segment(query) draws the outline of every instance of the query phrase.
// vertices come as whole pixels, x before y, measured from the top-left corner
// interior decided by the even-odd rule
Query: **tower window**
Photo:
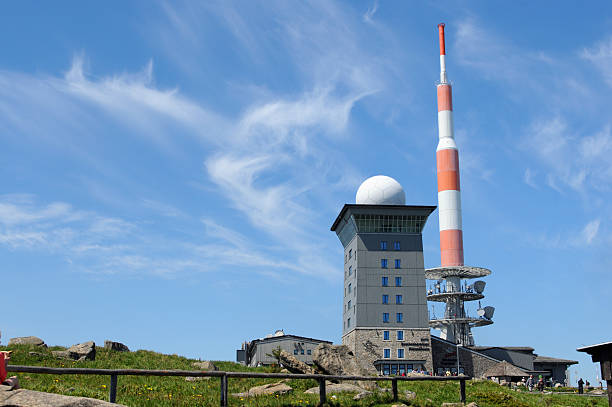
[[[403,304],[403,296],[401,295],[396,295],[396,304]]]
[[[347,310],[348,312],[351,308],[351,300],[349,300],[347,304]]]
[[[390,336],[389,331],[383,331],[383,340],[390,340]]]
[[[400,250],[401,248],[400,243],[399,241],[395,241],[394,244],[394,250]]]
[[[402,359],[404,358],[404,350],[403,348],[399,348],[398,350],[397,348],[397,358]]]
[[[395,268],[397,269],[401,268],[401,260],[399,259],[395,259]]]
[[[347,320],[347,328],[350,328],[351,324],[350,326],[351,322],[351,320],[349,317]]]
[[[402,331],[397,331],[397,340],[399,341],[403,341],[404,337],[404,332]]]
[[[350,294],[352,291],[352,286],[350,282],[348,285],[348,293]]]
[[[349,255],[348,256],[350,260],[352,257],[352,249],[349,250]]]
[[[381,259],[381,267],[383,268],[387,268],[388,266],[388,260],[386,259]]]
[[[352,274],[352,266],[349,266],[348,271],[348,275],[351,276]]]
[[[402,323],[403,321],[403,313],[397,313],[396,315],[396,319],[397,323]]]
[[[389,298],[389,296],[385,294],[383,294],[382,297],[382,304],[388,304]]]
[[[402,277],[395,277],[395,286],[400,287],[402,286]]]
[[[384,358],[390,358],[390,353],[391,355],[390,349],[385,349],[384,348],[383,353]]]
[[[380,249],[383,250],[387,250],[387,241],[380,241]]]
[[[383,323],[388,323],[389,321],[389,313],[383,313]]]
[[[382,279],[382,284],[380,284],[384,287],[387,287],[388,285],[388,278],[387,276],[383,276]]]

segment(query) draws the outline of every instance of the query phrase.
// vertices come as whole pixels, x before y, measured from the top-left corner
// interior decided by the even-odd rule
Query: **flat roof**
[[[609,346],[612,346],[612,342],[607,342],[603,343],[592,345],[587,346],[575,349],[578,351],[581,352],[587,352],[594,349],[598,348],[602,347],[601,348]]]
[[[416,211],[426,212],[422,214],[428,216],[438,207],[436,206],[406,205],[377,205],[355,204],[345,204],[337,217],[334,222],[330,229],[331,231],[335,231],[339,223],[344,216],[346,211],[350,209],[376,209],[391,210],[399,212],[410,211]]]
[[[333,342],[325,340],[316,339],[312,338],[299,336],[290,334],[284,334],[286,335],[274,336],[266,338],[256,339],[252,341],[252,343],[259,342],[269,341],[280,340],[285,338],[289,338],[301,340],[305,340],[317,342],[327,343],[332,344]]]
[[[477,351],[482,351],[492,349],[500,349],[512,351],[525,352],[533,352],[534,348],[526,346],[471,346],[469,347]]]

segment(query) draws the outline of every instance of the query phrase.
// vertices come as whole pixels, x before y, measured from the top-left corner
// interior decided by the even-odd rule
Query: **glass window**
[[[402,286],[402,277],[395,277],[395,286],[400,287]]]
[[[358,232],[363,233],[421,233],[423,227],[426,221],[427,217],[418,215],[382,215],[356,214],[353,216]]]
[[[350,328],[351,319],[349,317],[347,320],[347,328]]]
[[[349,300],[347,304],[347,310],[348,312],[351,308],[351,300]]]
[[[395,241],[394,244],[394,250],[400,250],[400,243],[399,241]]]
[[[390,349],[384,349],[384,358],[390,358],[390,353],[391,355]]]
[[[383,250],[387,250],[387,241],[380,241],[380,249]]]
[[[309,348],[307,351],[307,355],[311,355],[312,352]]]
[[[351,276],[352,274],[352,266],[349,266],[348,271],[348,275]]]
[[[397,375],[397,373],[398,365],[396,364],[392,364],[391,367],[391,375]]]
[[[301,349],[301,353],[300,351],[301,355],[304,355],[305,352],[304,349]]]
[[[348,285],[348,293],[350,294],[352,291],[352,286],[350,282]]]
[[[396,315],[396,319],[397,323],[402,323],[403,321],[403,313],[397,313]]]
[[[382,286],[384,287],[388,286],[388,277],[384,276],[382,278]]]
[[[384,323],[388,323],[389,321],[389,313],[383,313],[383,321]]]
[[[396,304],[401,304],[403,303],[403,299],[402,295],[396,295]]]
[[[296,349],[294,349],[294,355],[298,355],[298,350]]]
[[[389,375],[390,373],[390,365],[388,364],[384,364],[383,367],[383,375]]]
[[[383,268],[387,268],[388,264],[388,260],[386,259],[381,259],[381,267]]]
[[[405,366],[404,364],[400,364],[399,367],[399,375],[404,375],[405,371]]]
[[[350,249],[349,252],[349,259],[353,258],[352,257],[352,249]]]
[[[404,350],[403,348],[399,348],[398,350],[397,348],[397,358],[402,359],[404,358]]]
[[[383,340],[390,340],[390,336],[389,331],[383,331]]]
[[[385,294],[383,294],[382,297],[382,304],[388,304],[389,296]]]
[[[397,269],[401,268],[401,260],[399,259],[395,259],[395,268]]]
[[[404,337],[403,333],[405,332],[401,331],[397,331],[397,340],[399,341],[403,341]]]

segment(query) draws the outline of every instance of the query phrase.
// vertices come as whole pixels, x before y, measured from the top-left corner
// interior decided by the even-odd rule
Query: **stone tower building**
[[[357,194],[357,204],[345,204],[331,228],[336,233],[344,248],[344,287],[342,343],[350,348],[362,364],[376,367],[381,374],[400,374],[414,370],[432,370],[431,341],[427,306],[421,233],[429,215],[435,210],[435,206],[405,206],[405,194],[399,183],[391,178],[377,175],[365,181],[360,187]]]

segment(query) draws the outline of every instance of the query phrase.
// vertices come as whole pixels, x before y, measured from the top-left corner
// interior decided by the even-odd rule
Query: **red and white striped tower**
[[[447,79],[445,61],[445,47],[444,24],[439,24],[440,56],[440,82],[437,86],[439,138],[436,155],[437,159],[438,200],[441,260],[441,267],[426,269],[425,278],[438,281],[428,292],[427,299],[430,301],[445,302],[444,316],[440,318],[433,317],[430,321],[430,326],[440,330],[440,338],[468,346],[475,344],[470,328],[492,324],[493,307],[478,308],[478,317],[468,316],[464,306],[465,302],[483,299],[484,281],[478,281],[471,285],[463,284],[462,280],[488,276],[491,272],[487,268],[464,266],[460,186],[458,149],[454,139],[453,128],[452,91]]]
[[[440,82],[437,86],[438,112],[439,140],[437,148],[437,170],[441,261],[441,267],[464,265],[461,206],[458,150],[454,138],[452,108],[452,89],[447,80],[445,61],[445,47],[444,24],[438,24],[440,45]]]

